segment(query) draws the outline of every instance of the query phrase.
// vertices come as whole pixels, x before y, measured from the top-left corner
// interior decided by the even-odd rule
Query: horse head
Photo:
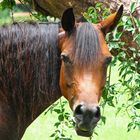
[[[62,26],[62,30],[60,30],[59,35],[59,46],[61,53],[61,59],[60,82],[60,87],[62,95],[68,100],[71,108],[73,112],[76,124],[76,131],[78,135],[90,137],[92,134],[93,130],[97,123],[100,119],[101,115],[100,108],[98,104],[102,94],[102,91],[105,85],[106,79],[107,68],[110,62],[111,62],[112,56],[106,43],[105,39],[105,35],[116,27],[120,18],[121,18],[123,10],[123,6],[121,6],[117,12],[109,16],[104,20],[96,24],[86,22],[82,22],[76,23],[72,8],[67,9],[63,14],[61,22]]]

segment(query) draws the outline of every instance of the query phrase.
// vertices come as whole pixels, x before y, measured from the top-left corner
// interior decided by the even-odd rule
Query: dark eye
[[[108,57],[106,57],[105,62],[106,65],[109,65],[111,63],[112,59],[112,57],[110,56]]]
[[[61,60],[65,61],[63,62],[66,63],[71,63],[71,61],[69,57],[65,54],[61,54]]]

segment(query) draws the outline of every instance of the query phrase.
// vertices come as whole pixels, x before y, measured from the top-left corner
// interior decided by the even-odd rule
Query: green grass
[[[105,125],[99,125],[98,128],[97,127],[95,131],[98,133],[98,136],[94,134],[93,136],[93,140],[139,140],[140,138],[140,131],[138,130],[133,130],[129,132],[127,132],[127,124],[129,120],[129,119],[126,114],[124,114],[122,113],[117,116],[115,116],[115,109],[111,107],[107,106],[106,105],[105,112],[105,116],[107,117],[107,121]],[[53,133],[55,128],[54,129],[53,125],[57,119],[55,113],[51,114],[52,113],[49,113],[46,115],[42,114],[41,114],[39,118],[34,121],[28,128],[22,140],[53,140],[53,138],[48,137]],[[72,135],[73,139],[74,140],[90,140],[87,138],[85,138],[77,136],[75,130],[73,129],[67,129],[67,132]]]
[[[106,106],[104,112],[104,117],[105,115],[107,119],[105,125],[100,125],[100,121],[98,127],[96,127],[95,132],[99,133],[97,134],[99,135],[94,134],[92,140],[140,140],[140,130],[134,129],[136,130],[132,130],[129,132],[127,132],[127,127],[129,120],[130,122],[128,115],[123,112],[120,112],[116,117],[116,108],[111,107],[107,105]],[[44,115],[44,113],[43,113],[28,127],[26,132],[22,139],[23,140],[54,140],[54,138],[50,138],[49,136],[53,133],[55,128],[53,126],[56,121],[57,121],[57,117],[55,113],[52,113],[52,115],[49,111],[47,115]],[[72,129],[67,129],[68,135],[72,135],[73,140],[89,140],[89,138],[85,138],[83,137],[77,136],[75,130],[71,128]],[[116,83],[118,80],[118,72],[117,67],[113,67],[112,70],[112,75],[111,79],[112,83]],[[72,112],[71,111],[67,105],[68,112]],[[115,78],[114,76],[115,74]],[[120,102],[121,104],[121,101]]]

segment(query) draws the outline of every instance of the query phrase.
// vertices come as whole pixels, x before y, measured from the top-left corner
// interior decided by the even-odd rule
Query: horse
[[[26,129],[43,111],[63,95],[68,100],[70,108],[72,109],[75,120],[75,129],[78,135],[88,137],[92,135],[94,127],[96,126],[101,116],[100,108],[98,104],[105,84],[107,67],[111,61],[112,57],[105,41],[105,37],[106,33],[111,32],[116,26],[123,12],[123,6],[120,6],[119,10],[115,13],[110,15],[105,19],[96,24],[85,22],[76,22],[72,8],[65,10],[62,16],[61,23],[53,23],[25,22],[13,23],[10,25],[3,25],[0,29],[0,140],[20,140],[22,137]]]

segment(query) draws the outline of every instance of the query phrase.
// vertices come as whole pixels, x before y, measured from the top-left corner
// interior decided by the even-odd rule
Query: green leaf
[[[59,114],[61,111],[60,109],[54,109],[55,112]]]
[[[135,22],[137,27],[140,28],[140,19],[136,18],[138,17],[133,17],[133,18]]]
[[[64,119],[64,117],[61,113],[58,117],[59,121],[63,121]]]
[[[136,41],[139,46],[140,44],[140,34],[137,34],[135,38]]]
[[[123,107],[119,107],[117,108],[116,117],[118,115],[122,108]]]
[[[134,105],[136,107],[134,108],[140,109],[140,101],[138,102]]]
[[[2,9],[6,9],[7,8],[12,9],[16,4],[15,0],[4,0],[0,3],[2,7]]]
[[[104,4],[102,2],[98,2],[95,6],[96,8],[102,6]]]
[[[56,122],[54,125],[57,129],[58,127],[61,123],[59,122]]]
[[[132,14],[135,10],[135,8],[136,2],[133,2],[130,7],[130,11]]]
[[[104,124],[106,123],[106,117],[105,116],[101,116],[101,119]]]
[[[127,129],[128,133],[132,128],[133,124],[132,122],[128,124]]]
[[[54,132],[51,136],[50,134],[50,137],[55,137],[56,134]]]

